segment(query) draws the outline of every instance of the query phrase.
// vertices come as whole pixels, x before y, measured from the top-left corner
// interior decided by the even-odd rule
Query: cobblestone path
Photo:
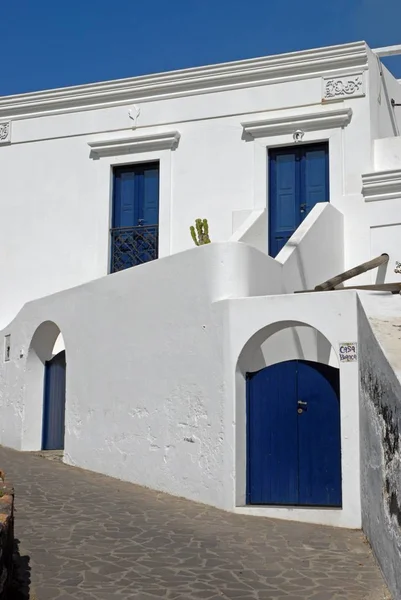
[[[37,600],[111,600],[116,599],[165,600],[380,600],[387,598],[382,578],[369,549],[360,532],[231,514],[176,498],[28,454],[23,454],[0,448],[0,465],[15,484],[16,494],[16,536],[20,541],[21,555],[28,555],[32,578],[31,597]]]

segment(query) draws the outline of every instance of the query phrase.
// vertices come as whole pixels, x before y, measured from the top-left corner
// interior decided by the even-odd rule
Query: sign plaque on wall
[[[340,363],[351,362],[356,362],[358,358],[357,349],[357,342],[344,342],[339,344],[339,351]]]

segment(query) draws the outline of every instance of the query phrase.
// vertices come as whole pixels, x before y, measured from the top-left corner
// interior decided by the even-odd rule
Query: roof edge
[[[18,119],[101,108],[134,102],[146,102],[158,99],[164,99],[267,84],[282,81],[301,79],[324,73],[355,68],[367,68],[368,56],[368,47],[364,41],[244,60],[122,79],[0,97],[0,119]]]

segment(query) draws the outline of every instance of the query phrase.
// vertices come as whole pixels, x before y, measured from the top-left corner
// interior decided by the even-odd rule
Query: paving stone
[[[14,484],[16,493],[16,514],[15,533],[20,542],[20,553],[29,556],[29,575],[38,600],[163,600],[359,600],[388,598],[380,572],[360,532],[232,514],[62,464],[58,453],[46,460],[46,454],[22,453],[0,448],[0,465]]]

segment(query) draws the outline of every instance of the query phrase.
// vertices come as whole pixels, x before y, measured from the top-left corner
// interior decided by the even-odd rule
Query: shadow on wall
[[[290,360],[307,360],[338,367],[339,363],[331,344],[324,335],[314,328],[304,323],[286,321],[272,324],[260,330],[246,343],[239,357],[237,369],[243,374],[257,371],[267,366],[280,362]]]

